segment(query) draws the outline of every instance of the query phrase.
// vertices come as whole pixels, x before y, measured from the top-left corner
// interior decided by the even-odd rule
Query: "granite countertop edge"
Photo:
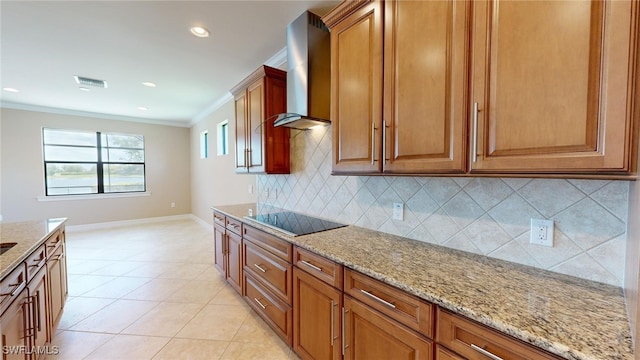
[[[0,222],[0,226],[2,233],[2,238],[0,238],[0,242],[17,242],[15,246],[0,256],[0,281],[12,271],[50,237],[54,233],[60,229],[66,222],[68,218],[56,218],[39,221],[9,222]],[[40,231],[43,226],[47,227],[47,231]],[[53,227],[48,227],[48,223],[54,225]],[[9,236],[8,240],[5,236]]]
[[[338,253],[329,251],[322,247],[319,241],[322,237],[332,233],[337,234],[339,230],[381,234],[385,238],[415,242],[423,244],[425,248],[430,247],[443,248],[437,245],[426,243],[351,225],[343,228],[297,237],[293,237],[261,224],[253,219],[245,217],[251,208],[255,215],[257,205],[253,203],[234,205],[212,206],[211,209],[219,212],[276,236],[286,241],[316,253],[336,262],[391,285],[448,310],[471,319],[566,359],[584,360],[615,359],[634,359],[629,333],[626,346],[619,346],[621,349],[608,347],[608,352],[599,354],[587,353],[564,342],[554,341],[548,337],[519,327],[496,318],[476,308],[451,300],[446,297],[431,292],[427,289],[421,289],[399,279],[392,274],[376,271],[365,263],[351,261]],[[602,288],[609,291],[615,287],[569,276],[538,269],[542,273],[563,280],[598,289]],[[465,253],[469,257],[480,263],[484,261],[493,262],[504,262],[509,267],[520,269],[534,269],[527,266],[490,258],[480,255]],[[448,249],[443,251],[455,253],[464,253],[458,250]]]

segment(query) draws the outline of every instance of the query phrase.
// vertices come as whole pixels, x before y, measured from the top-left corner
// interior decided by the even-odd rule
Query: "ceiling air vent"
[[[78,76],[74,76],[75,81],[80,85],[97,87],[102,88],[108,88],[107,83],[105,80],[101,80],[84,77]]]

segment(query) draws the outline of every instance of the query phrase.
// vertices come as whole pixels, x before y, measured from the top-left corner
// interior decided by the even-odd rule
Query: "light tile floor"
[[[47,359],[79,360],[84,359],[134,360],[153,359],[207,359],[298,359],[288,347],[227,284],[213,264],[213,236],[211,231],[192,220],[186,219],[139,225],[124,226],[101,230],[67,231],[67,253],[69,296],[63,315],[51,345],[58,346],[59,354],[49,355]]]

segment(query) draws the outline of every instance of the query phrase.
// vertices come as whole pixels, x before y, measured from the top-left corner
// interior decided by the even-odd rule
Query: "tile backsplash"
[[[433,177],[373,176],[331,176],[331,127],[307,131],[291,131],[291,150],[292,172],[288,175],[261,175],[257,177],[258,202],[401,236],[471,252],[618,286],[623,286],[629,182],[625,181],[510,178]],[[554,248],[529,244],[530,218],[554,220]],[[392,205],[395,201],[405,203],[403,221],[392,220]]]

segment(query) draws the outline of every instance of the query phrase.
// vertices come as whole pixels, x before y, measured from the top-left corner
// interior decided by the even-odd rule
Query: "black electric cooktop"
[[[309,216],[293,212],[288,212],[277,212],[260,214],[253,216],[246,216],[246,218],[252,219],[264,225],[286,233],[291,236],[299,236],[343,227],[347,225],[334,222]]]

